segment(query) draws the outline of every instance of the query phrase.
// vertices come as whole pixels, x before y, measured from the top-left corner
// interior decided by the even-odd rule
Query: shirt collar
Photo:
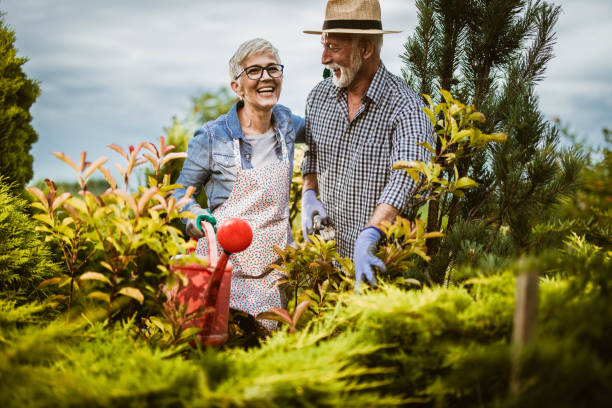
[[[376,104],[380,102],[383,96],[385,86],[385,79],[387,71],[382,61],[381,61],[376,73],[371,82],[367,92],[364,96],[364,99],[368,99]]]
[[[237,109],[243,105],[243,101],[237,101],[232,107],[226,116],[226,125],[230,134],[231,138],[243,138],[244,136],[239,119],[237,113]]]

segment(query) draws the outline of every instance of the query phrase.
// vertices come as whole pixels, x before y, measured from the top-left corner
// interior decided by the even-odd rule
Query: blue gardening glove
[[[202,220],[203,221],[207,222],[212,225],[215,232],[217,231],[216,227],[216,223],[217,223],[216,219],[211,213],[209,209],[206,209],[206,214],[201,214],[197,216],[196,221],[196,225],[198,229],[202,232],[203,232],[201,224]]]
[[[374,287],[376,287],[376,278],[374,274],[373,267],[377,267],[382,272],[386,271],[386,266],[382,261],[374,255],[377,249],[378,243],[382,236],[382,232],[376,227],[371,226],[362,230],[359,234],[355,243],[354,252],[355,274],[355,291],[358,291],[359,285],[366,279]]]
[[[328,216],[326,211],[321,202],[317,199],[317,195],[314,189],[308,189],[302,193],[302,207],[301,220],[303,236],[306,242],[310,242],[307,236],[313,234],[313,217],[318,214],[322,219],[322,224],[326,225],[328,221]]]

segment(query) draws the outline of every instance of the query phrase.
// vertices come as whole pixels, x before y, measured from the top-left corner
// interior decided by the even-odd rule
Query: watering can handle
[[[209,265],[216,265],[218,262],[218,246],[215,232],[213,227],[209,222],[201,222],[202,230],[204,233],[207,240],[208,248]]]

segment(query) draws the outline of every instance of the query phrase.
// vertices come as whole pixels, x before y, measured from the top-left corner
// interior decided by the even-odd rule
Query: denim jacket
[[[239,138],[242,169],[253,169],[251,161],[252,145],[245,139],[237,114],[237,108],[241,106],[239,100],[228,113],[220,116],[215,120],[207,123],[195,132],[193,138],[189,141],[186,158],[179,177],[176,182],[184,187],[176,189],[173,193],[177,200],[183,197],[188,186],[192,186],[196,188],[191,200],[182,209],[189,211],[197,217],[205,212],[195,200],[204,185],[210,211],[212,211],[228,199],[236,177],[236,169],[233,151],[233,140]],[[272,109],[273,122],[284,136],[290,161],[290,179],[292,178],[293,168],[294,146],[295,142],[304,142],[304,119],[291,113],[288,108],[277,104]],[[276,132],[277,141],[276,154],[278,158],[282,160],[282,154],[280,134]],[[188,220],[183,218],[183,223],[187,224]]]

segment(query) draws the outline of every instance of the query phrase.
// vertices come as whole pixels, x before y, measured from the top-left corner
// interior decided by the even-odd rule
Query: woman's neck
[[[272,110],[258,110],[247,104],[244,104],[242,108],[237,111],[241,126],[244,134],[249,136],[262,134],[269,130],[272,124]]]

